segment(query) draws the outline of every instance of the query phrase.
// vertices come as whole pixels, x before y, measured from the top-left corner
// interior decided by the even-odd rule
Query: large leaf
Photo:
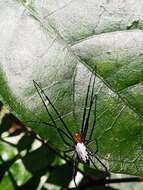
[[[83,109],[83,104],[88,84],[92,69],[97,68],[97,73],[95,89],[98,94],[97,109],[97,122],[94,134],[98,140],[99,148],[98,155],[104,160],[111,171],[121,172],[140,175],[143,175],[142,158],[142,145],[143,129],[142,131],[143,115],[143,89],[142,82],[143,78],[142,49],[143,44],[142,19],[142,11],[143,3],[140,1],[117,1],[119,2],[109,1],[66,1],[62,0],[57,3],[54,1],[45,1],[37,0],[32,3],[29,1],[9,1],[0,2],[0,17],[1,21],[0,28],[1,33],[0,40],[0,93],[2,101],[9,105],[10,110],[25,123],[28,120],[37,120],[42,119],[48,121],[49,119],[42,103],[35,89],[32,80],[39,82],[43,88],[66,121],[68,126],[73,133],[80,130],[81,116]],[[27,123],[43,137],[48,138],[56,147],[63,148],[63,143],[56,131],[47,126],[39,125],[35,123]],[[73,110],[75,109],[76,123],[72,115]],[[93,144],[91,148],[94,150],[97,144]],[[59,121],[57,121],[59,127],[63,127]],[[54,115],[55,120],[58,117]],[[52,112],[50,105],[49,110]]]

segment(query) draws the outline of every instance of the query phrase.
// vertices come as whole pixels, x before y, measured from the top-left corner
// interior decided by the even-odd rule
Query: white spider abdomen
[[[80,142],[76,144],[75,147],[76,152],[80,160],[81,161],[86,163],[87,162],[89,158],[88,153],[84,144],[85,143]]]

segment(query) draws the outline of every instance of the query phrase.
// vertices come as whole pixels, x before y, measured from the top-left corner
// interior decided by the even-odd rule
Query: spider
[[[50,118],[52,122],[52,126],[57,130],[64,144],[69,147],[69,150],[66,150],[65,153],[73,151],[74,153],[74,163],[73,178],[75,186],[77,187],[76,179],[75,179],[77,171],[77,166],[79,162],[86,164],[90,162],[92,163],[95,168],[97,168],[97,167],[93,161],[92,159],[93,155],[94,157],[101,165],[105,170],[108,173],[107,167],[105,165],[96,155],[98,151],[98,146],[97,139],[93,137],[93,133],[96,123],[96,108],[97,94],[94,94],[95,81],[96,77],[96,73],[93,71],[90,77],[88,85],[85,99],[83,112],[82,119],[81,130],[73,134],[72,133],[58,111],[44,91],[40,86],[34,79],[33,81],[34,85],[43,103]],[[59,128],[56,123],[46,104],[45,100],[48,101],[48,102],[56,114],[63,126],[63,128]],[[93,154],[90,150],[88,150],[87,146],[94,141],[95,141],[96,145],[96,150]],[[94,118],[90,131],[89,130],[89,123],[91,112],[91,111],[94,106]],[[87,133],[89,132],[88,138],[87,140]],[[69,141],[68,141],[64,138],[67,137]],[[49,124],[49,123],[45,123],[48,124],[49,126]],[[114,119],[117,120],[117,118]]]

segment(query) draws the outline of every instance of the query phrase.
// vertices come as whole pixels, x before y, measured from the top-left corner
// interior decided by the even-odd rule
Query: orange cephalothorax
[[[81,135],[81,134],[77,132],[77,133],[74,134],[73,139],[74,137],[75,144],[80,143],[82,142]]]

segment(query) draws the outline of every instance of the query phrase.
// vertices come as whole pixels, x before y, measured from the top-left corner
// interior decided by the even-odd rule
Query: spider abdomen
[[[89,160],[89,156],[87,151],[86,148],[86,147],[83,142],[78,142],[75,146],[75,148],[77,155],[80,160],[80,161],[85,163]]]

